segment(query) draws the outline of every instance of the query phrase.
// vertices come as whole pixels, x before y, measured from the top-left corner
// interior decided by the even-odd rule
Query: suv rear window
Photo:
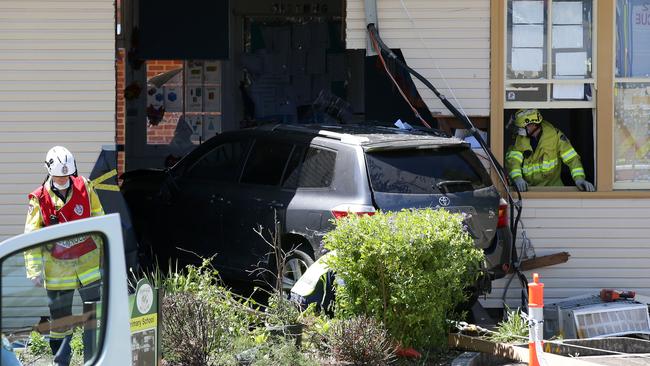
[[[451,148],[395,150],[367,153],[366,158],[372,189],[377,192],[411,194],[438,194],[474,190],[491,186],[492,183],[488,174],[471,150],[463,147],[455,147]]]

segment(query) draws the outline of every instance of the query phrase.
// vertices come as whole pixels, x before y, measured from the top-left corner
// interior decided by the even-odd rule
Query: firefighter
[[[294,285],[291,289],[291,299],[304,311],[311,303],[315,303],[318,311],[322,310],[329,315],[333,315],[332,310],[332,306],[334,298],[334,285],[335,277],[334,273],[329,267],[327,263],[328,258],[335,256],[335,251],[326,253],[310,266]]]
[[[72,315],[72,303],[75,290],[77,290],[83,302],[99,301],[100,297],[102,240],[97,235],[70,238],[26,251],[24,255],[27,276],[36,287],[44,287],[48,297],[48,304],[51,318],[50,343],[55,365],[69,365],[71,358],[70,342],[73,330],[71,323],[64,320]],[[77,169],[74,157],[65,147],[55,146],[47,152],[45,164],[48,175],[43,184],[28,195],[29,205],[25,228],[25,232],[31,232],[46,226],[105,214],[100,201],[90,182],[86,178],[77,176]],[[84,348],[89,351],[93,348],[87,331],[84,335]],[[85,358],[91,357],[86,351]]]
[[[561,177],[562,162],[568,166],[575,184],[579,190],[591,192],[595,191],[594,185],[585,180],[585,173],[579,156],[566,136],[549,122],[544,120],[537,109],[523,109],[518,111],[513,115],[514,125],[519,129],[514,143],[508,150],[506,154],[506,167],[512,180],[520,191],[527,191],[529,185],[536,186],[564,186]]]

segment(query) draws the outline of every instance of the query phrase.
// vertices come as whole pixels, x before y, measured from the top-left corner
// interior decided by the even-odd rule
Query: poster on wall
[[[186,96],[187,96],[186,101],[186,112],[203,112],[203,90],[202,86],[188,86]]]
[[[182,87],[175,85],[164,85],[164,91],[165,107],[167,112],[182,112],[182,100],[183,96],[182,91]]]
[[[221,102],[220,87],[205,87],[204,92],[204,111],[209,112],[217,112],[221,111]]]
[[[187,64],[187,80],[186,78],[188,84],[201,84],[203,81],[203,62],[199,61],[188,61]]]
[[[203,116],[200,114],[193,114],[191,115],[185,115],[185,119],[191,127],[192,131],[191,140],[194,141],[201,141],[203,136]]]
[[[203,136],[206,140],[212,137],[221,132],[221,115],[204,115],[204,134]]]
[[[205,61],[204,67],[205,83],[210,84],[217,84],[221,82],[221,70],[219,61]]]

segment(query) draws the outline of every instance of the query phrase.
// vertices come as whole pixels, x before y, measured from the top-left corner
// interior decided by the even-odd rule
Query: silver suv
[[[122,189],[134,217],[134,225],[141,243],[150,247],[164,264],[168,258],[196,259],[192,255],[184,254],[176,248],[182,248],[207,258],[217,253],[214,263],[224,276],[247,280],[252,266],[273,263],[269,259],[269,247],[253,229],[259,227],[273,230],[276,214],[280,224],[283,246],[298,248],[290,264],[292,278],[286,278],[288,287],[319,254],[322,236],[333,228],[332,220],[352,213],[360,214],[411,208],[435,207],[466,214],[466,224],[478,247],[484,250],[487,267],[492,276],[479,287],[480,292],[489,291],[489,279],[502,277],[510,261],[512,242],[506,215],[507,209],[488,173],[467,143],[428,131],[407,131],[394,128],[361,125],[309,126],[274,125],[223,133],[205,142],[168,171],[134,171],[125,174]]]

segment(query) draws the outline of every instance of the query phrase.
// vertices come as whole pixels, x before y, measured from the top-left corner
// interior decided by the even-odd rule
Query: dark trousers
[[[72,329],[72,325],[57,326],[52,327],[50,335],[50,345],[53,355],[55,355],[54,361],[56,365],[69,365],[71,358],[71,351],[70,342]],[[72,307],[74,290],[47,290],[48,304],[52,321],[68,317],[72,315]],[[95,302],[100,300],[100,295],[101,283],[99,281],[92,284],[78,288],[78,291],[83,302]],[[88,350],[92,349],[92,344],[87,344],[85,331],[84,336],[84,348]]]

